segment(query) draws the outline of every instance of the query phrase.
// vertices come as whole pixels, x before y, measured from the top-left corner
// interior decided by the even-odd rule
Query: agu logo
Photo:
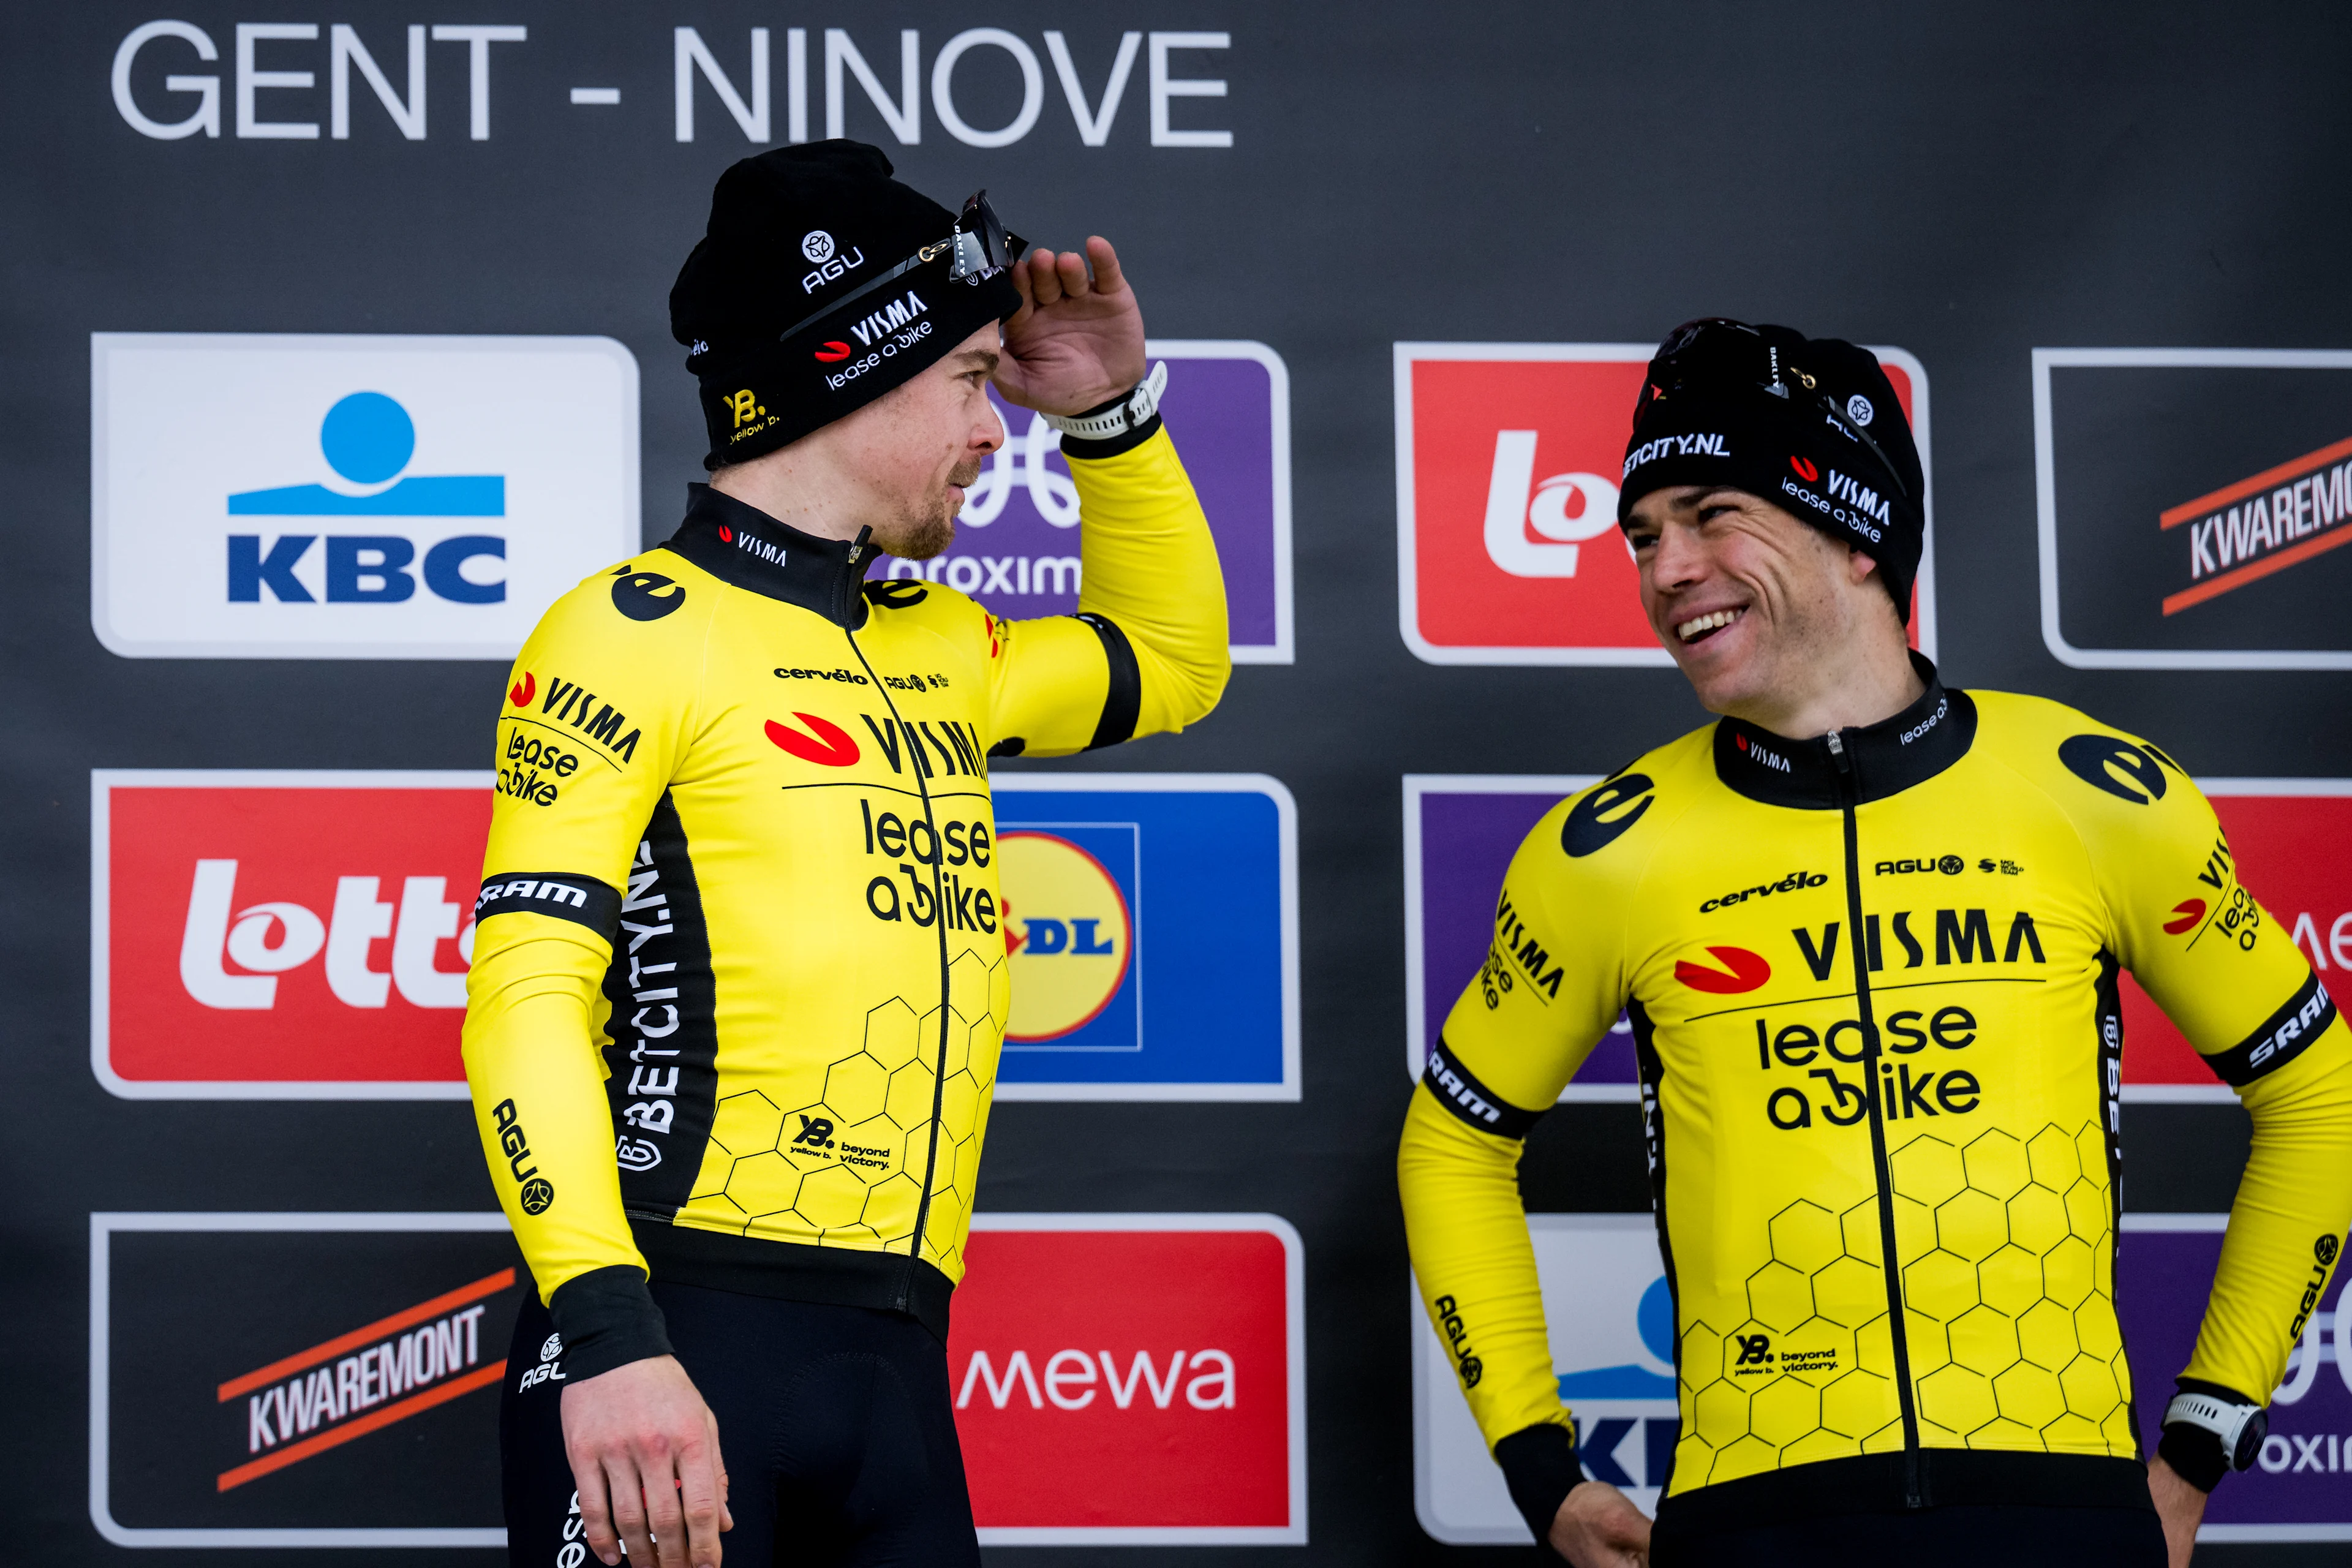
[[[1090,826],[1062,831],[1007,831],[998,838],[1007,952],[1012,960],[1012,1010],[1006,1032],[1008,1040],[1034,1044],[1074,1037],[1101,1017],[1126,987],[1133,966],[1134,922],[1127,890],[1108,866],[1077,839],[1111,840],[1110,848],[1125,847],[1129,883],[1133,881],[1133,838],[1120,846],[1118,826]]]

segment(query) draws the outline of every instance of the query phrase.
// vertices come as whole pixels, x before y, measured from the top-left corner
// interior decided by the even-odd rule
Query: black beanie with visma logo
[[[1925,477],[1908,421],[1883,367],[1870,352],[1843,339],[1810,339],[1787,327],[1708,319],[1686,323],[1667,337],[1648,366],[1624,459],[1619,506],[1621,524],[1642,496],[1670,486],[1722,484],[1755,494],[1873,558],[1894,603],[1906,614],[1925,545]]]
[[[999,268],[962,281],[950,278],[955,214],[892,177],[892,163],[876,146],[838,139],[775,149],[733,163],[716,185],[707,231],[687,260],[669,296],[673,336],[688,349],[686,367],[697,376],[711,445],[704,465],[711,469],[763,456],[862,407],[941,359],[979,327],[1011,317],[1021,302],[1008,273]]]

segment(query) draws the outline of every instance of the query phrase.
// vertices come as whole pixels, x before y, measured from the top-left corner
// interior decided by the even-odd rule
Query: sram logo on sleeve
[[[976,1215],[949,1345],[950,1383],[982,1542],[988,1545],[1302,1544],[1306,1542],[1303,1249],[1294,1228],[1274,1215]]]
[[[1616,521],[1633,412],[1653,348],[1645,343],[1394,343],[1401,635],[1417,657],[1439,664],[1670,665],[1639,605],[1636,571]],[[1924,468],[1928,463],[1927,378],[1917,361],[1901,349],[1874,348],[1913,426]],[[1936,647],[1931,486],[1927,548],[1919,563],[1911,641],[1932,658]],[[1696,435],[1674,439],[1719,451],[1726,436]],[[1848,480],[1841,499],[1865,506]]]
[[[102,771],[92,773],[92,1068],[110,1090],[130,1098],[464,1098],[466,1090],[458,1047],[491,797],[489,775],[480,773]]]

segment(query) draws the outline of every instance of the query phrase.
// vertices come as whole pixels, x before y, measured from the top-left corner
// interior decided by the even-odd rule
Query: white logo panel
[[[583,577],[639,549],[637,368],[627,348],[606,337],[92,334],[92,624],[110,650],[131,658],[510,658],[550,603]]]
[[[1574,1416],[1586,1475],[1618,1485],[1645,1512],[1654,1515],[1679,1430],[1673,1356],[1673,1310],[1652,1218],[1647,1214],[1529,1215],[1550,1348],[1562,1398]],[[1453,1544],[1528,1543],[1531,1538],[1469,1413],[1454,1365],[1414,1298],[1415,1515],[1431,1537]]]

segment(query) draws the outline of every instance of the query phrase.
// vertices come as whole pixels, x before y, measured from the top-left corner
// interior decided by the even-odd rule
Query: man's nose
[[[1705,578],[1707,568],[1706,555],[1691,531],[1670,521],[1661,531],[1651,553],[1650,568],[1654,585],[1660,590],[1670,591],[1685,588]]]
[[[975,424],[969,443],[974,451],[982,456],[992,454],[1008,443],[1009,433],[1003,417],[992,402],[986,420]]]

